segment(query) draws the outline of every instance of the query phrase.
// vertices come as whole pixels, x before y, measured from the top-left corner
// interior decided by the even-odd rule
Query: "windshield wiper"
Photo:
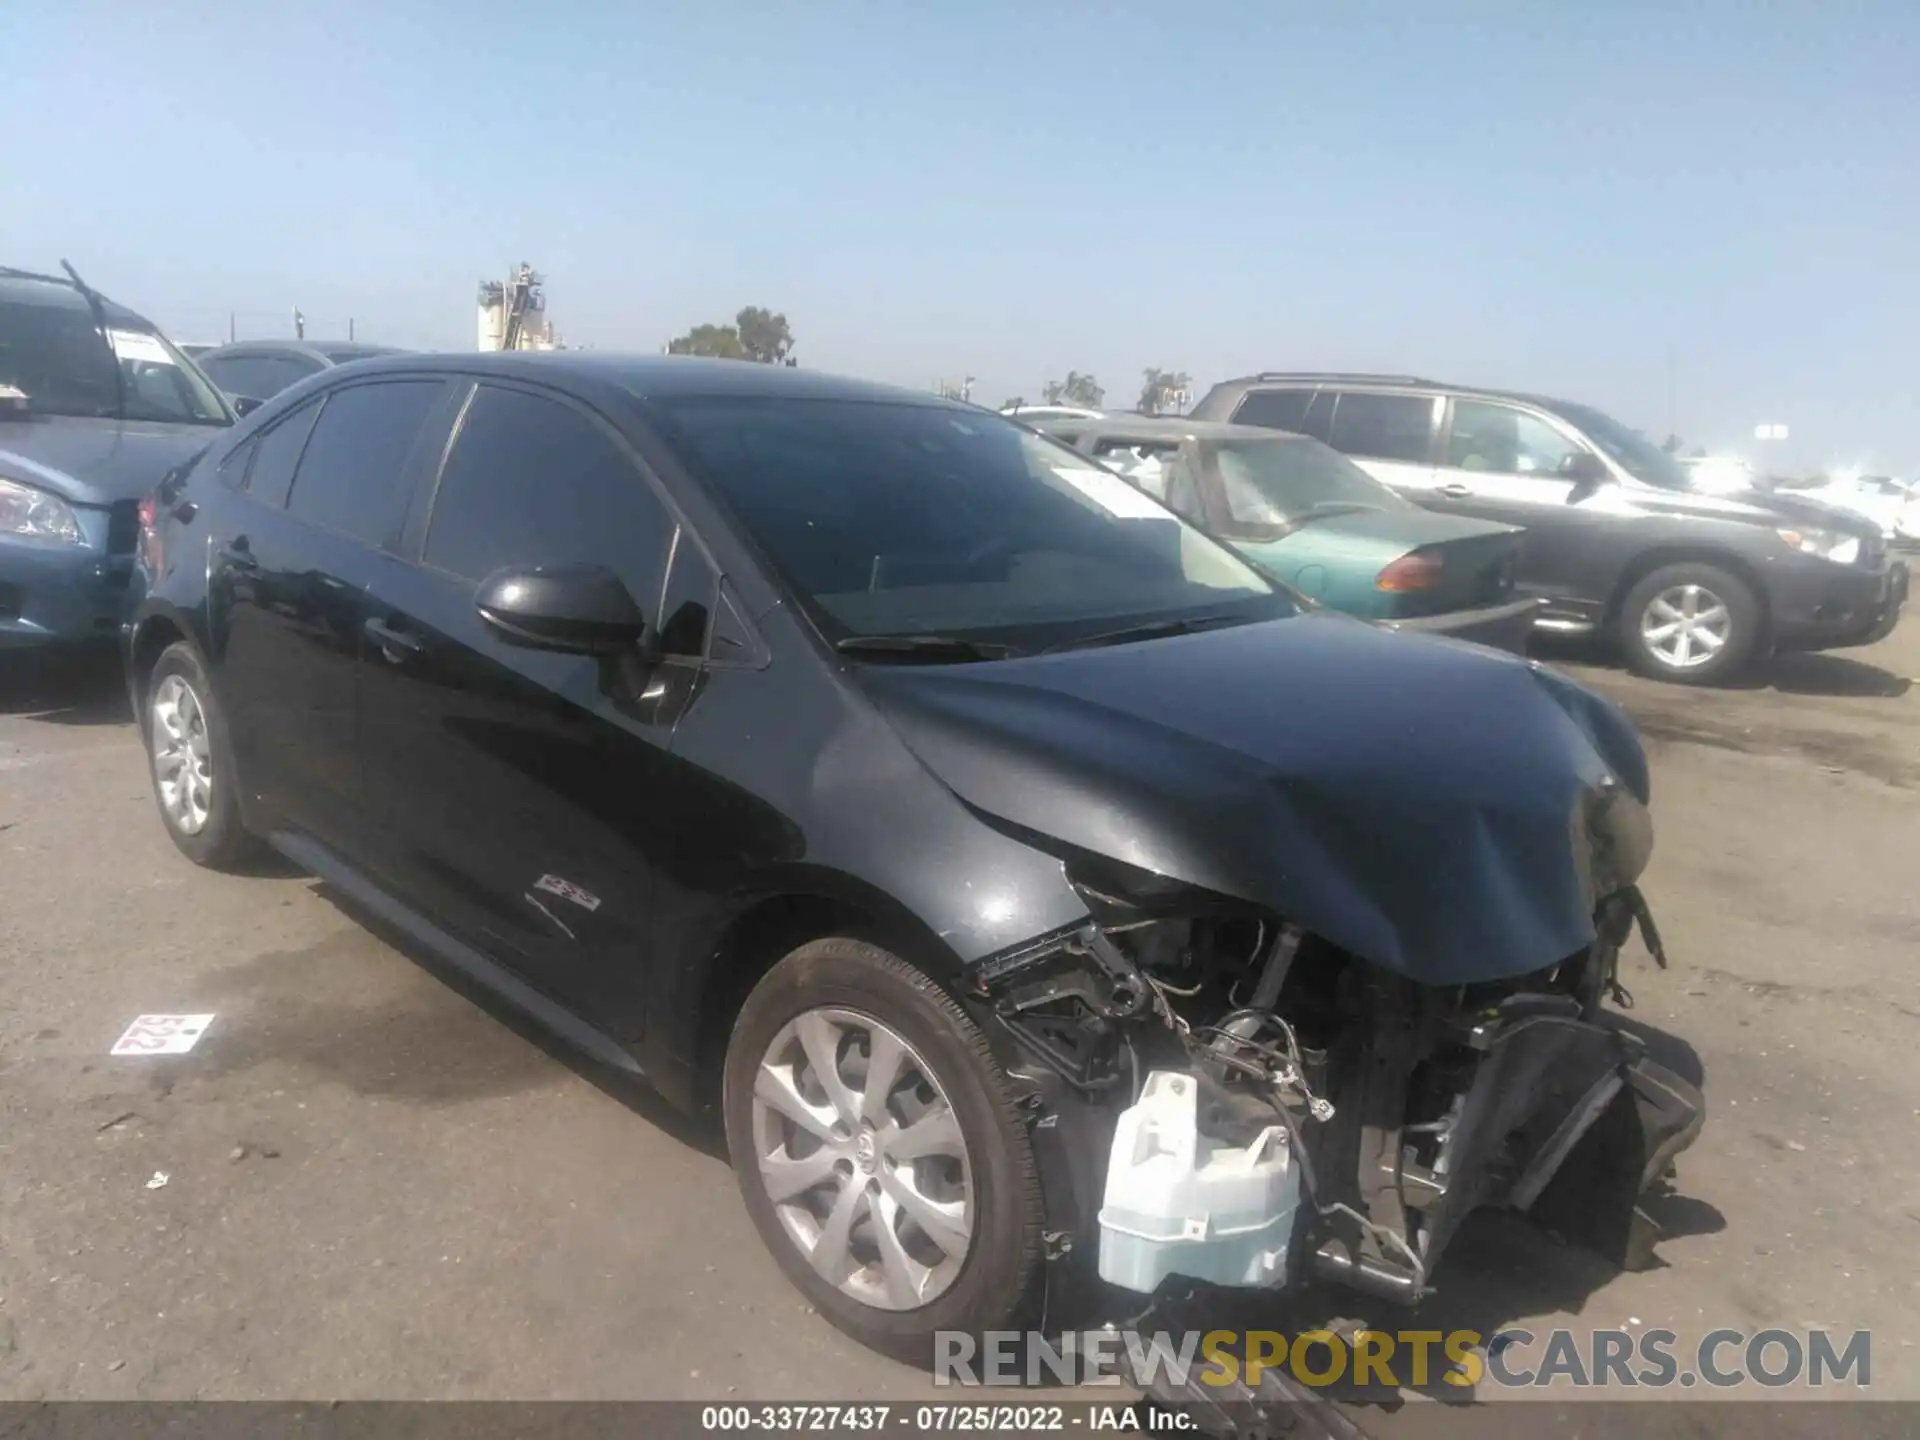
[[[835,648],[838,652],[867,658],[962,662],[972,660],[998,660],[1010,658],[1020,653],[1016,647],[949,636],[925,634],[875,634],[850,636],[836,642]]]
[[[1045,654],[1176,636],[1227,625],[1249,623],[1250,617],[1216,614],[1148,622],[1062,642],[1046,647],[1038,653]]]
[[[67,260],[63,259],[59,262],[87,303],[103,344],[106,348],[115,384],[115,392],[119,419],[126,421],[126,382],[118,354],[112,340],[103,297],[84,282]]]

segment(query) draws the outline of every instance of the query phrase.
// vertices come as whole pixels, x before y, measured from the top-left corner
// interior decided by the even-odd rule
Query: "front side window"
[[[1454,404],[1447,446],[1447,465],[1457,469],[1558,478],[1566,462],[1582,448],[1537,416],[1499,404],[1459,399]]]
[[[225,426],[232,422],[230,411],[190,362],[155,330],[116,307],[110,307],[104,336],[89,311],[71,292],[51,285],[46,300],[10,294],[0,300],[0,384],[24,396],[28,409],[34,413]]]
[[[1603,452],[1636,479],[1658,488],[1683,491],[1693,488],[1685,466],[1674,456],[1650,441],[1643,435],[1605,413],[1586,406],[1554,401],[1541,402],[1576,427]]]
[[[440,381],[411,380],[353,386],[329,392],[301,455],[287,508],[294,517],[375,546],[385,539],[394,520],[410,454],[441,391]]]
[[[690,470],[718,495],[831,640],[880,635],[942,635],[1034,648],[1146,621],[1196,618],[1254,620],[1295,613],[1292,601],[1237,556],[1110,471],[1001,417],[906,403],[687,396],[657,402],[663,431]]]
[[[1358,392],[1342,392],[1333,413],[1328,443],[1343,454],[1376,459],[1412,463],[1429,462],[1434,403],[1431,398]]]
[[[1270,441],[1244,440],[1209,442],[1202,447],[1218,475],[1233,531],[1254,534],[1267,530],[1296,528],[1302,523],[1332,515],[1363,510],[1403,510],[1415,507],[1354,463],[1325,446],[1309,439],[1277,438]]]
[[[671,514],[630,459],[597,422],[559,401],[521,391],[482,385],[467,410],[435,493],[422,560],[430,567],[476,582],[507,566],[602,564],[619,575],[651,624],[660,625],[670,618],[658,614],[668,549],[676,528]]]

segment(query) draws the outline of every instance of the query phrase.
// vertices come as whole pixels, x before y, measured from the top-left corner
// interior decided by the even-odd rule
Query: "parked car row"
[[[1434,518],[1507,525],[1515,533],[1514,592],[1539,603],[1538,630],[1610,637],[1640,673],[1683,683],[1725,682],[1765,652],[1866,646],[1896,626],[1909,588],[1909,567],[1892,555],[1884,525],[1847,507],[1787,491],[1702,494],[1677,459],[1594,407],[1523,393],[1448,385],[1409,376],[1275,372],[1217,384],[1173,430],[1190,436],[1189,455],[1220,441],[1219,423],[1288,431],[1320,441]],[[1220,480],[1195,473],[1186,494],[1189,517],[1243,543],[1255,538]],[[1328,593],[1329,604],[1363,614],[1379,613],[1381,584]],[[1297,529],[1295,582],[1338,583],[1302,546],[1320,537]],[[1069,439],[1093,434],[1110,421],[1041,416],[1033,423]],[[1299,472],[1290,482],[1295,503],[1311,506],[1320,483]]]

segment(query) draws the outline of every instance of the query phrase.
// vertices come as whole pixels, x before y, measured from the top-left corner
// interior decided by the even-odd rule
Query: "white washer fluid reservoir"
[[[1120,1115],[1113,1141],[1101,1211],[1100,1274],[1107,1282],[1150,1294],[1166,1276],[1175,1274],[1222,1285],[1263,1287],[1285,1279],[1287,1247],[1300,1199],[1300,1179],[1286,1128],[1276,1122],[1244,1147],[1227,1146],[1198,1133],[1199,1082],[1190,1072],[1152,1071],[1137,1102]]]

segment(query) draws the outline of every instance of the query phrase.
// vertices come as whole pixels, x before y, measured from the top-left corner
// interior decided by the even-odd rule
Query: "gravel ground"
[[[591,1074],[522,1025],[369,932],[313,881],[296,875],[211,876],[181,860],[163,836],[110,659],[0,657],[0,1398],[907,1398],[931,1393],[924,1378],[862,1351],[805,1310],[751,1231],[717,1146],[638,1092]],[[1466,1231],[1416,1320],[1438,1327],[1667,1326],[1692,1339],[1717,1326],[1870,1328],[1875,1395],[1920,1399],[1916,1066],[1920,1035],[1920,622],[1870,650],[1776,660],[1751,688],[1704,693],[1645,684],[1577,652],[1553,658],[1633,711],[1653,753],[1659,849],[1648,887],[1675,966],[1662,974],[1636,953],[1627,976],[1641,1022],[1690,1044],[1707,1075],[1710,1121],[1663,1210],[1662,1268],[1619,1276],[1515,1222],[1487,1216]],[[215,1013],[205,1039],[184,1058],[109,1059],[112,1040],[140,1012]],[[1367,1420],[1381,1434],[1417,1426],[1412,1405]]]

